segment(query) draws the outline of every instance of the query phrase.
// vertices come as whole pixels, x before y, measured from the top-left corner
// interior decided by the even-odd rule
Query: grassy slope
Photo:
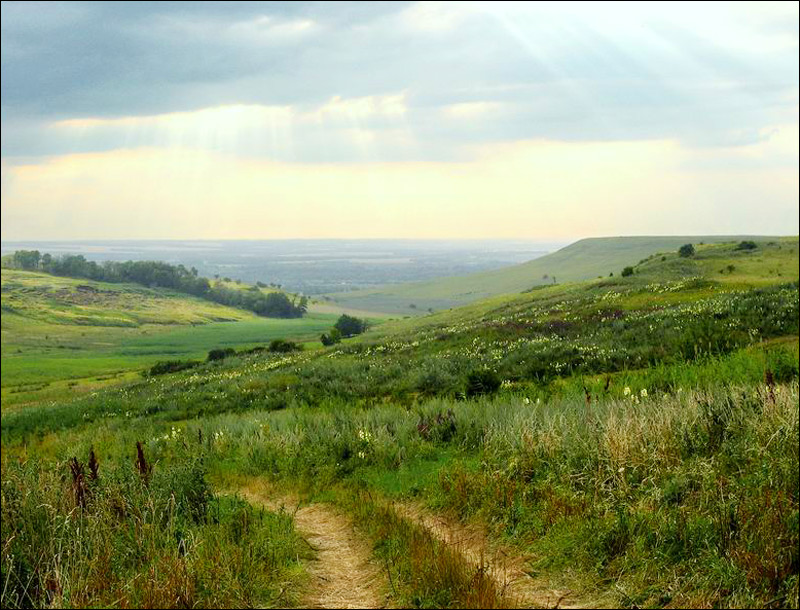
[[[250,313],[168,290],[147,288],[131,284],[117,284],[59,277],[33,272],[2,269],[2,389],[3,407],[34,401],[49,400],[67,394],[96,388],[131,378],[126,372],[141,369],[160,359],[183,358],[202,358],[213,347],[247,347],[265,343],[276,338],[314,339],[335,321],[335,313],[312,313],[301,319],[262,318]]]
[[[760,247],[752,252],[736,250],[736,243],[698,246],[695,258],[680,258],[675,252],[648,256],[633,266],[635,273],[632,277],[599,278],[541,286],[534,290],[515,295],[509,294],[496,295],[467,305],[410,319],[393,320],[371,330],[365,335],[364,340],[387,340],[393,337],[406,337],[432,328],[459,325],[471,325],[485,323],[487,319],[525,310],[536,302],[572,299],[581,294],[606,292],[617,286],[629,287],[660,282],[676,282],[688,278],[704,278],[713,284],[698,291],[679,290],[672,295],[658,295],[658,300],[679,301],[691,301],[718,291],[755,288],[800,280],[798,264],[800,249],[797,236],[777,239],[757,241]],[[626,307],[632,309],[640,307],[656,296],[646,291],[625,298]]]
[[[338,304],[349,307],[411,315],[425,312],[430,308],[436,310],[458,306],[495,295],[521,292],[530,288],[552,282],[554,276],[559,283],[584,280],[621,272],[622,268],[658,252],[673,252],[684,243],[709,244],[730,241],[740,241],[743,237],[709,236],[675,236],[667,237],[617,237],[584,239],[553,253],[526,263],[492,271],[416,283],[395,285],[376,290],[365,290],[329,295]],[[417,305],[413,310],[409,304]]]
[[[29,455],[62,458],[97,447],[102,458],[126,466],[134,441],[143,440],[158,469],[200,456],[219,474],[271,475],[296,484],[298,477],[322,493],[341,486],[421,501],[490,524],[493,533],[533,557],[532,571],[568,579],[557,584],[571,586],[587,577],[591,586],[609,589],[622,605],[683,607],[797,605],[797,582],[789,571],[797,556],[797,381],[770,390],[763,385],[765,367],[773,366],[764,344],[790,345],[781,362],[794,365],[796,380],[797,338],[778,332],[743,349],[689,362],[672,353],[670,362],[637,371],[610,368],[611,387],[605,381],[603,353],[623,344],[622,331],[601,335],[622,313],[620,330],[637,330],[625,349],[635,355],[639,343],[659,347],[666,333],[717,322],[733,335],[775,313],[758,300],[742,318],[747,290],[784,284],[798,280],[798,245],[796,237],[744,253],[725,245],[701,248],[692,260],[672,254],[643,261],[630,278],[606,278],[547,287],[511,297],[497,297],[456,310],[394,323],[329,350],[291,355],[236,358],[187,373],[150,380],[30,417],[24,412],[3,416],[4,454],[27,433]],[[504,375],[523,370],[521,361],[510,361],[521,338],[543,341],[523,346],[525,361],[539,356],[549,368],[557,363],[546,352],[558,331],[578,348],[594,340],[602,349],[588,354],[600,368],[552,380],[543,392],[541,381]],[[451,362],[459,380],[471,368],[493,364],[508,382],[493,399],[455,400],[442,393],[427,399],[423,373],[444,373]],[[63,429],[37,446],[35,433]],[[389,556],[393,545],[382,539],[375,552]],[[593,396],[590,406],[584,402],[584,386]]]

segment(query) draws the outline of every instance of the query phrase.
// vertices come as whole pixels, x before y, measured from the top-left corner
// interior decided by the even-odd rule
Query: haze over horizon
[[[163,239],[391,238],[572,240],[603,235],[796,234],[800,216],[798,94],[798,4],[790,2],[664,4],[616,3],[103,3],[2,2],[2,230],[2,241]]]

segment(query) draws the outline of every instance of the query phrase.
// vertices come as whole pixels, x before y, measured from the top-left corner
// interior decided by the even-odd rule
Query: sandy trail
[[[528,558],[508,548],[490,543],[485,530],[475,525],[466,525],[455,519],[434,513],[418,505],[410,503],[394,503],[393,507],[398,515],[422,526],[434,536],[458,552],[465,560],[474,565],[484,565],[503,593],[513,600],[518,607],[527,608],[575,608],[596,607],[594,603],[582,602],[575,598],[573,591],[552,589],[539,582],[526,571]]]
[[[316,503],[299,507],[299,501],[293,497],[272,494],[266,487],[253,486],[238,490],[240,494],[251,503],[264,506],[271,510],[279,510],[283,508],[294,516],[297,529],[317,553],[316,559],[308,565],[312,580],[310,589],[303,598],[301,607],[312,608],[383,608],[386,604],[384,576],[378,566],[371,562],[371,550],[369,545],[355,534],[350,521],[326,504]]]

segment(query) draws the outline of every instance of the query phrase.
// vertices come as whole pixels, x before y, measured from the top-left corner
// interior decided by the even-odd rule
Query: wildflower
[[[523,404],[525,405],[529,405],[530,403],[530,399],[528,397],[524,397],[523,400]]]
[[[631,394],[631,390],[630,387],[626,386],[623,391],[623,393],[626,397],[627,396]]]
[[[365,459],[366,457],[366,453],[363,451],[359,451],[358,454],[357,454],[360,459]]]
[[[644,398],[645,397],[647,397],[647,390],[643,388],[640,392],[640,396]]]

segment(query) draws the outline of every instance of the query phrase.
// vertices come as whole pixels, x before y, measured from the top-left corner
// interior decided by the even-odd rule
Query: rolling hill
[[[262,345],[278,337],[314,342],[337,318],[335,311],[311,312],[302,318],[286,319],[260,317],[249,311],[230,307],[164,288],[149,288],[135,284],[115,283],[60,277],[43,273],[3,268],[2,273],[2,404],[4,410],[15,405],[48,400],[55,396],[69,395],[132,379],[141,370],[159,360],[179,358],[203,358],[210,349],[221,347],[241,348]]]
[[[415,283],[397,284],[374,290],[365,290],[327,295],[335,304],[356,309],[411,315],[426,313],[429,309],[437,310],[455,307],[496,295],[522,292],[533,287],[554,282],[572,282],[620,273],[622,269],[656,253],[676,251],[683,244],[735,242],[750,238],[741,236],[648,236],[644,237],[615,237],[583,239],[553,253],[529,262],[492,271]]]
[[[13,601],[27,595],[37,602],[6,607],[51,607],[46,584],[70,571],[66,582],[84,582],[87,565],[101,586],[88,590],[80,605],[106,607],[119,598],[128,606],[169,606],[177,591],[190,591],[186,606],[205,606],[207,586],[193,588],[208,573],[242,592],[258,574],[276,574],[275,600],[291,585],[301,590],[314,561],[291,544],[292,527],[312,511],[329,524],[323,505],[350,520],[331,527],[366,549],[358,561],[385,566],[388,605],[400,607],[555,607],[569,585],[573,607],[796,607],[798,416],[798,242],[797,237],[699,246],[688,259],[673,252],[643,258],[629,274],[549,285],[421,317],[393,321],[329,348],[284,353],[250,352],[78,397],[62,395],[51,405],[5,410],[2,415],[4,567],[21,586],[4,595]],[[507,580],[474,584],[509,563],[534,580],[523,603],[505,597]],[[129,583],[166,573],[162,603],[139,603]],[[81,561],[52,562],[24,579],[25,567],[52,555],[50,548],[76,548]],[[478,532],[485,542],[473,553],[444,557],[441,549],[458,549]],[[214,563],[223,554],[247,560],[217,578]],[[347,584],[374,582],[375,576],[346,570]],[[353,558],[355,545],[336,545],[336,562]],[[275,528],[271,518],[298,515]],[[490,543],[499,543],[499,554],[483,554]],[[129,548],[147,549],[131,562]],[[125,567],[109,577],[108,562]],[[141,527],[143,513],[150,519],[157,527]],[[253,606],[251,598],[225,607]],[[170,569],[153,570],[154,557]],[[185,328],[191,335],[210,325]],[[453,534],[440,535],[444,522]]]

